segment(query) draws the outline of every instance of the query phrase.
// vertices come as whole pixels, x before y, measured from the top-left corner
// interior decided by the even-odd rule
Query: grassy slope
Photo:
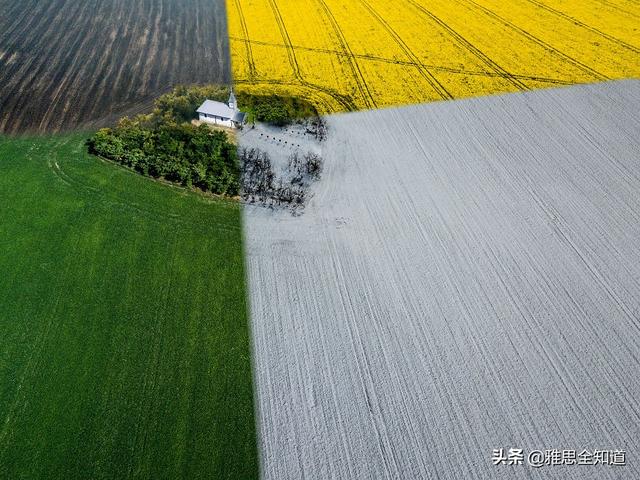
[[[12,140],[0,138],[0,367],[0,478],[24,479],[127,478],[256,478],[257,466],[239,207],[232,202],[212,201],[172,189],[85,155],[82,135],[71,136]]]

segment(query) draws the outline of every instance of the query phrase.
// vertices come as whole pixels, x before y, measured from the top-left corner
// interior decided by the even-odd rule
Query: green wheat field
[[[88,135],[74,135],[11,139],[0,137],[0,273],[0,413],[0,479],[90,478],[95,479],[128,478],[255,478],[258,472],[239,204],[170,188],[89,156],[83,144]]]

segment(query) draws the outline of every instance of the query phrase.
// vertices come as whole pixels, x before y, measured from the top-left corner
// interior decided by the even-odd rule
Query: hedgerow
[[[133,169],[142,174],[156,178],[160,178],[189,187],[193,186],[207,192],[235,196],[239,194],[239,174],[236,147],[229,139],[225,132],[213,130],[204,125],[196,126],[185,122],[179,123],[171,116],[142,115],[133,119],[123,118],[115,128],[105,128],[98,131],[88,142],[90,152],[116,162]]]

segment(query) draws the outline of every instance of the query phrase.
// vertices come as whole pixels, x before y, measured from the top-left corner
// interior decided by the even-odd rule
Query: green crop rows
[[[239,204],[212,199],[162,185],[87,155],[83,144],[86,134],[38,138],[0,139],[0,389],[0,479],[233,478],[251,479],[257,477],[257,462]]]

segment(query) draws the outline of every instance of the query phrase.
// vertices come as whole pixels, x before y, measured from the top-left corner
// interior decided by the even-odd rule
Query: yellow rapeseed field
[[[324,112],[361,109],[541,88],[640,76],[640,3],[636,0],[439,0],[227,0],[227,5],[233,72],[238,89],[258,93],[294,94],[311,100]]]

